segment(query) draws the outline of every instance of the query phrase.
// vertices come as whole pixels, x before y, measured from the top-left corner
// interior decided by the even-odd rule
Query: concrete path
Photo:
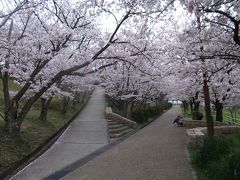
[[[48,176],[70,164],[71,164],[80,159],[102,147],[108,144],[107,123],[104,117],[105,100],[104,99],[104,88],[97,87],[87,105],[64,133],[48,151],[16,175],[10,179],[15,180],[38,180]]]
[[[62,178],[65,180],[190,180],[194,179],[192,173],[191,167],[188,160],[187,155],[185,133],[186,129],[179,127],[172,127],[172,121],[178,114],[180,110],[179,106],[175,106],[155,121],[127,139],[84,165]]]

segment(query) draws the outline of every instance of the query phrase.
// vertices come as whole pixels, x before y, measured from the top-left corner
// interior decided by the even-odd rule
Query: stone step
[[[112,133],[121,133],[128,129],[131,129],[127,126],[123,126],[119,128],[111,129],[109,127],[109,131],[110,135]]]
[[[122,135],[120,134],[109,134],[109,138],[112,139],[117,139]]]
[[[112,122],[119,122],[117,121],[108,119],[107,121],[111,123]]]
[[[110,138],[110,143],[115,141],[119,139],[120,138]]]
[[[111,129],[116,129],[126,126],[122,124],[115,124],[113,125],[108,125],[108,128]]]
[[[108,120],[108,125],[117,125],[121,123],[114,121],[109,122]]]
[[[110,133],[109,135],[110,139],[117,138],[118,138],[132,131],[134,129],[128,129],[120,133]]]

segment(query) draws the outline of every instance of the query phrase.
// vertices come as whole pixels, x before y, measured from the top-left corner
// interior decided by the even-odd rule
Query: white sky
[[[115,29],[117,25],[117,22],[116,22],[114,17],[111,15],[106,15],[102,17],[100,21],[101,21],[100,23],[101,27],[103,30],[104,31],[109,32],[113,32]]]
[[[100,16],[99,22],[101,29],[106,32],[110,32],[110,33],[114,31],[117,25],[117,23],[115,19],[111,14],[106,12],[101,18]],[[177,22],[178,20],[178,24],[183,24],[181,25],[187,24],[183,21],[186,21],[186,17],[185,17],[183,9],[182,10],[181,6],[178,1],[175,4],[176,9],[175,14],[172,14],[172,15]],[[13,0],[0,0],[0,12],[3,11],[7,10],[5,9],[10,9],[15,7],[14,4],[15,4]],[[167,23],[168,22],[163,22],[160,18],[155,26],[155,28],[153,24],[154,29],[160,27],[157,24],[160,24],[160,26]],[[116,17],[118,18],[118,21],[120,21],[123,14],[123,12],[121,12],[117,11],[119,12],[114,12]],[[24,0],[16,0],[21,2]],[[182,18],[179,18],[180,17]]]

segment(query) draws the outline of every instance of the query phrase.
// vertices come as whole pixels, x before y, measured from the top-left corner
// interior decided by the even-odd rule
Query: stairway
[[[122,123],[117,121],[111,120],[108,119],[108,129],[110,142],[112,142],[118,139],[124,135],[128,133],[129,133],[134,130],[131,126]]]

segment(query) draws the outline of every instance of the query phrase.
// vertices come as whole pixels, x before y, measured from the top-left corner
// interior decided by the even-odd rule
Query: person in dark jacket
[[[181,116],[179,114],[175,120],[174,120],[172,124],[179,126],[177,127],[182,127],[183,125],[183,120]]]

